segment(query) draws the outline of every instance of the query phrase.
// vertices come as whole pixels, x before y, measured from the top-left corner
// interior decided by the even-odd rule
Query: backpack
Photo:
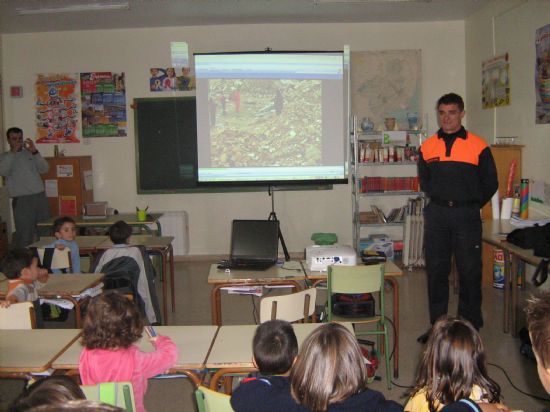
[[[537,267],[532,279],[532,283],[537,287],[543,284],[548,279],[548,265],[550,262],[550,222],[542,226],[537,225],[530,227],[516,229],[509,233],[506,239],[510,243],[525,249],[533,249],[534,255],[543,258]]]
[[[373,317],[375,314],[375,300],[371,293],[351,294],[334,293],[332,297],[332,312],[334,315],[353,318],[358,317]]]

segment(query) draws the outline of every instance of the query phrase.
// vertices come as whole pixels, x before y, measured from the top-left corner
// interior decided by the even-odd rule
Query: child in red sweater
[[[165,336],[150,337],[150,340],[156,350],[152,352],[143,352],[134,344],[141,338],[143,331],[143,321],[135,304],[121,294],[115,293],[105,293],[93,298],[88,307],[88,311],[84,322],[82,343],[84,348],[80,356],[79,369],[82,385],[93,385],[105,382],[115,382],[130,381],[133,386],[137,412],[145,412],[143,400],[147,387],[147,379],[164,372],[173,366],[177,360],[177,347],[171,339]]]

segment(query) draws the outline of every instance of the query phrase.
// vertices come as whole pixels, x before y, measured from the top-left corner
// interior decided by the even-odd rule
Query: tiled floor
[[[425,331],[428,325],[428,319],[425,274],[422,270],[405,273],[399,280],[400,304],[400,379],[394,379],[393,389],[388,391],[385,384],[383,366],[377,371],[383,380],[371,384],[371,388],[382,391],[386,397],[405,403],[405,389],[396,385],[408,386],[413,383],[416,364],[423,347],[416,342],[416,337]],[[519,340],[502,333],[502,292],[487,286],[484,290],[483,310],[485,319],[485,326],[481,331],[489,362],[500,366],[507,372],[514,385],[526,392],[547,398],[537,376],[536,365],[519,354]],[[176,312],[169,315],[169,323],[176,325],[190,325],[211,324],[210,300],[210,288],[206,281],[210,262],[178,262],[176,266]],[[148,411],[177,410],[181,412],[197,411],[192,394],[192,385],[186,379],[157,380],[152,379],[149,384],[149,389],[145,399]],[[247,296],[222,296],[223,324],[244,324],[255,323],[254,313],[258,306],[258,299]],[[550,408],[550,402],[533,399],[515,390],[507,380],[503,372],[495,366],[489,366],[489,373],[501,386],[505,401],[510,407],[527,412],[540,412],[546,408]],[[20,383],[0,379],[0,395],[3,402],[7,402],[17,394],[21,387]],[[456,295],[451,296],[451,308],[456,307]],[[388,299],[388,310],[391,310],[391,299]],[[60,325],[49,324],[56,327]]]

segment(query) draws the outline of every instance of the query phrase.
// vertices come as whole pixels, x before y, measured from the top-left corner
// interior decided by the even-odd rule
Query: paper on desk
[[[263,290],[262,286],[236,286],[234,287],[226,287],[222,288],[222,290],[226,290],[229,294],[252,295],[260,297],[263,295]]]
[[[64,309],[72,310],[74,308],[74,304],[70,301],[66,299],[53,299],[46,298],[48,299],[40,299],[40,303],[47,303],[55,305],[60,307]],[[93,297],[100,294],[104,285],[103,283],[99,283],[99,284],[92,288],[88,288],[79,295],[75,295],[74,297],[77,301],[87,297]]]
[[[550,218],[537,220],[525,219],[518,218],[513,216],[510,220],[510,224],[517,227],[528,227],[536,225],[540,225],[541,226],[550,223]]]

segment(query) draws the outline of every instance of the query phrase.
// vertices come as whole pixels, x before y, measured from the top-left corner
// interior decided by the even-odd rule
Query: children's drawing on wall
[[[483,62],[482,63],[482,106],[484,109],[510,105],[510,91],[508,54],[506,54],[492,58]]]
[[[78,143],[77,132],[78,111],[76,100],[76,86],[77,84],[76,75],[70,74],[38,74],[35,86],[36,97],[35,102],[37,133],[37,143]]]
[[[125,73],[101,72],[80,73],[81,87],[82,117],[82,128],[84,137],[106,137],[127,136],[127,124],[125,90]]]
[[[535,75],[536,103],[536,124],[550,124],[550,24],[549,24],[537,30],[536,31],[535,44],[536,52]]]
[[[150,91],[154,92],[171,91],[187,91],[195,89],[195,78],[191,74],[191,69],[188,67],[182,67],[178,69],[171,67],[167,68],[150,68]]]

